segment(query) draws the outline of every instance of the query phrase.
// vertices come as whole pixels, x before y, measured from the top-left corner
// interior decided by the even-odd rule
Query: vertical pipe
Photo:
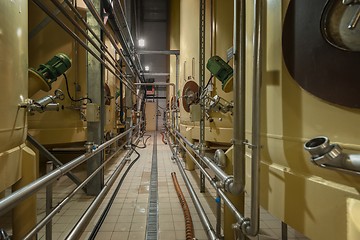
[[[199,17],[200,15],[199,24],[199,45],[200,43],[199,50],[199,86],[201,90],[203,90],[205,83],[205,33],[206,1],[204,0],[200,0],[200,5],[199,10],[200,12]],[[200,103],[201,108],[200,125],[200,151],[201,155],[204,155],[205,139],[205,98],[201,98]],[[200,192],[205,192],[205,178],[204,174],[200,173]]]
[[[252,126],[252,140],[251,173],[252,182],[251,187],[251,213],[250,226],[247,227],[246,231],[248,235],[253,236],[257,235],[259,230],[259,190],[260,154],[260,147],[261,149],[260,140],[260,118],[261,90],[262,68],[262,49],[261,45],[262,31],[262,16],[263,0],[255,0],[254,3],[254,29],[253,44],[254,48],[253,67],[253,81]]]
[[[245,0],[234,0],[234,31],[233,35],[234,57],[234,66],[233,97],[234,101],[233,122],[233,139],[234,153],[233,157],[234,161],[233,172],[234,179],[230,187],[230,192],[237,194],[242,193],[245,183],[245,149],[244,145],[245,139],[245,56]]]
[[[281,236],[281,240],[288,240],[288,236],[287,231],[288,230],[287,225],[285,222],[282,222],[281,225],[282,234]]]
[[[175,87],[176,91],[175,92],[175,96],[174,96],[176,100],[176,105],[178,101],[178,96],[177,92],[179,88],[179,63],[180,65],[179,59],[179,55],[175,55],[176,57],[176,72]],[[178,113],[179,108],[176,108],[176,130],[179,131]]]
[[[221,238],[221,215],[222,217],[221,210],[221,198],[219,194],[219,190],[220,189],[216,188],[217,195],[216,196],[216,234],[219,239]]]
[[[49,184],[46,188],[46,215],[48,215],[51,213],[52,207],[52,192],[53,194],[52,184]],[[46,228],[46,240],[52,240],[52,220],[51,220],[47,223]],[[51,161],[47,161],[46,164],[46,172],[47,174],[51,172],[53,169],[53,162]]]

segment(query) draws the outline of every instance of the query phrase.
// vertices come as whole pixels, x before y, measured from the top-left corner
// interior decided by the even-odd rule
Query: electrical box
[[[190,118],[192,122],[199,121],[200,121],[201,113],[200,104],[192,104],[194,105],[190,105]]]
[[[86,113],[86,118],[88,122],[99,122],[100,120],[100,106],[98,104],[94,103],[89,103],[87,104]]]

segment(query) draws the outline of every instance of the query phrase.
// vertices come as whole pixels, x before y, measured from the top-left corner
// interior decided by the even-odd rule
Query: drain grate
[[[146,236],[145,239],[148,240],[157,240],[158,238],[158,178],[157,155],[157,132],[155,132],[154,135],[153,153],[152,158],[151,173],[150,178],[149,201],[148,207],[149,205],[147,220]]]

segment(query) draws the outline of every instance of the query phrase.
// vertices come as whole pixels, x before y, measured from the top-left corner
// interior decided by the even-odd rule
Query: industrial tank
[[[1,53],[0,60],[0,68],[2,75],[0,94],[0,112],[1,110],[0,124],[0,198],[4,196],[3,191],[10,187],[15,191],[36,179],[37,174],[35,153],[25,145],[25,141],[27,132],[27,113],[25,108],[20,108],[20,106],[28,97],[28,1],[1,1],[0,6],[0,49]],[[16,240],[21,238],[36,224],[36,196],[32,196],[20,203],[12,210],[13,232],[12,238]]]
[[[358,176],[318,167],[311,163],[309,153],[304,151],[304,143],[313,137],[325,135],[333,142],[338,142],[347,152],[360,153],[360,130],[357,126],[360,120],[360,109],[339,106],[314,96],[303,89],[299,85],[291,76],[283,60],[282,43],[283,24],[288,6],[291,1],[268,0],[264,2],[263,20],[262,82],[261,99],[261,173],[260,196],[261,206],[282,221],[288,224],[311,239],[360,239],[360,227],[356,216],[360,215],[359,205],[360,199],[359,193],[360,185]],[[180,69],[180,87],[182,92],[184,84],[194,76],[194,81],[198,83],[198,62],[199,28],[197,24],[199,20],[199,1],[181,1],[180,14],[180,50],[181,54]],[[233,0],[215,1],[215,32],[213,53],[226,59],[226,50],[232,46]],[[251,116],[252,107],[253,47],[253,30],[254,14],[253,1],[247,0],[246,6],[246,138],[251,142],[252,121]],[[222,117],[222,121],[216,120],[219,113],[213,113],[215,123],[207,122],[206,141],[230,143],[232,135],[232,116]],[[189,114],[181,108],[181,133],[190,139],[199,139],[198,122],[192,122]],[[247,149],[246,160],[246,191],[250,191],[251,176],[250,171],[250,149]],[[216,85],[213,94],[218,94],[230,102],[233,94],[225,93]],[[195,74],[192,74],[192,58],[195,58]],[[206,49],[206,61],[210,56],[210,49]],[[209,18],[207,17],[207,30],[209,30]],[[206,37],[208,47],[210,37]],[[215,84],[220,84],[216,79]],[[335,92],[336,86],[332,86]]]
[[[0,89],[0,109],[1,113],[0,122],[0,164],[1,168],[0,177],[0,192],[10,186],[20,178],[21,174],[20,168],[21,166],[21,150],[25,141],[27,131],[26,110],[17,106],[27,98],[28,74],[27,70],[28,66],[28,59],[27,55],[28,49],[27,32],[27,1],[2,1],[0,4],[0,18],[1,22],[0,37],[0,48],[1,52],[0,61],[0,67],[2,75],[2,85]],[[8,175],[7,173],[13,173]]]

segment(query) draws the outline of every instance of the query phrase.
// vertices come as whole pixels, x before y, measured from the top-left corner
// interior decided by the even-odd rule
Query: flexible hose
[[[173,172],[171,174],[175,189],[177,193],[179,200],[180,203],[183,210],[184,217],[185,221],[186,240],[192,240],[195,238],[194,235],[194,229],[190,211],[186,201],[179,184],[177,180],[176,174],[177,173]]]
[[[162,137],[162,141],[166,146],[167,144],[167,142],[165,140],[164,132],[161,132]]]

